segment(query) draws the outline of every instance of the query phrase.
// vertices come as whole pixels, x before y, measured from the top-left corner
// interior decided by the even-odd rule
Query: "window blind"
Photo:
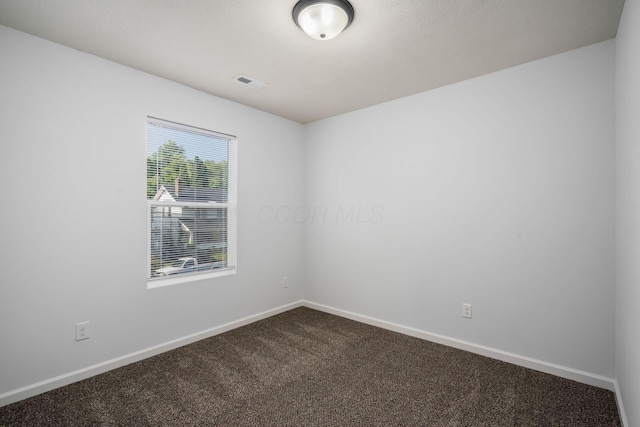
[[[236,194],[237,146],[235,137],[207,130],[149,117],[147,121],[147,153],[148,255],[147,280],[159,280],[224,271],[235,270],[237,262]]]

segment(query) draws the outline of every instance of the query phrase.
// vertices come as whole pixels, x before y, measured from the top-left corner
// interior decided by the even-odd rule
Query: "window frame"
[[[236,136],[148,116],[146,124],[146,130],[151,124],[175,130],[206,135],[227,141],[227,203],[181,202],[159,201],[146,199],[147,235],[147,279],[147,289],[152,289],[236,274],[237,270],[237,177],[238,161],[237,163],[238,145]],[[227,213],[226,230],[226,243],[227,249],[226,260],[227,266],[223,268],[200,272],[193,272],[153,278],[151,268],[152,215],[153,209],[158,207],[167,208],[190,208],[219,210],[225,208]]]

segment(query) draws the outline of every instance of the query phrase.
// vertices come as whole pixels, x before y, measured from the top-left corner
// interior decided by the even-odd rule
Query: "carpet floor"
[[[299,308],[58,389],[0,408],[0,426],[576,426],[620,426],[613,392],[579,383],[306,308]]]

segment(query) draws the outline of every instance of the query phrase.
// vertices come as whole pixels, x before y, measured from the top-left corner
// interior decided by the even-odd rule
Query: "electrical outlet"
[[[78,323],[76,325],[76,341],[84,340],[89,338],[90,337],[89,330],[89,321]]]
[[[472,318],[472,305],[470,304],[463,303],[463,311],[462,316],[466,318]]]
[[[288,276],[284,276],[286,277],[283,277],[282,284],[282,288],[288,288]]]

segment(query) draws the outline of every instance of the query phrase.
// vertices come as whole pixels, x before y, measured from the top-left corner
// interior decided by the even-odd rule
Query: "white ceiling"
[[[293,22],[291,12],[296,0],[0,0],[0,24],[111,60],[228,99],[303,123],[313,121],[457,82],[616,37],[624,0],[350,0],[356,12],[353,23],[343,34],[330,41],[316,41],[304,34]],[[240,73],[269,84],[266,89],[256,90],[231,80]]]

